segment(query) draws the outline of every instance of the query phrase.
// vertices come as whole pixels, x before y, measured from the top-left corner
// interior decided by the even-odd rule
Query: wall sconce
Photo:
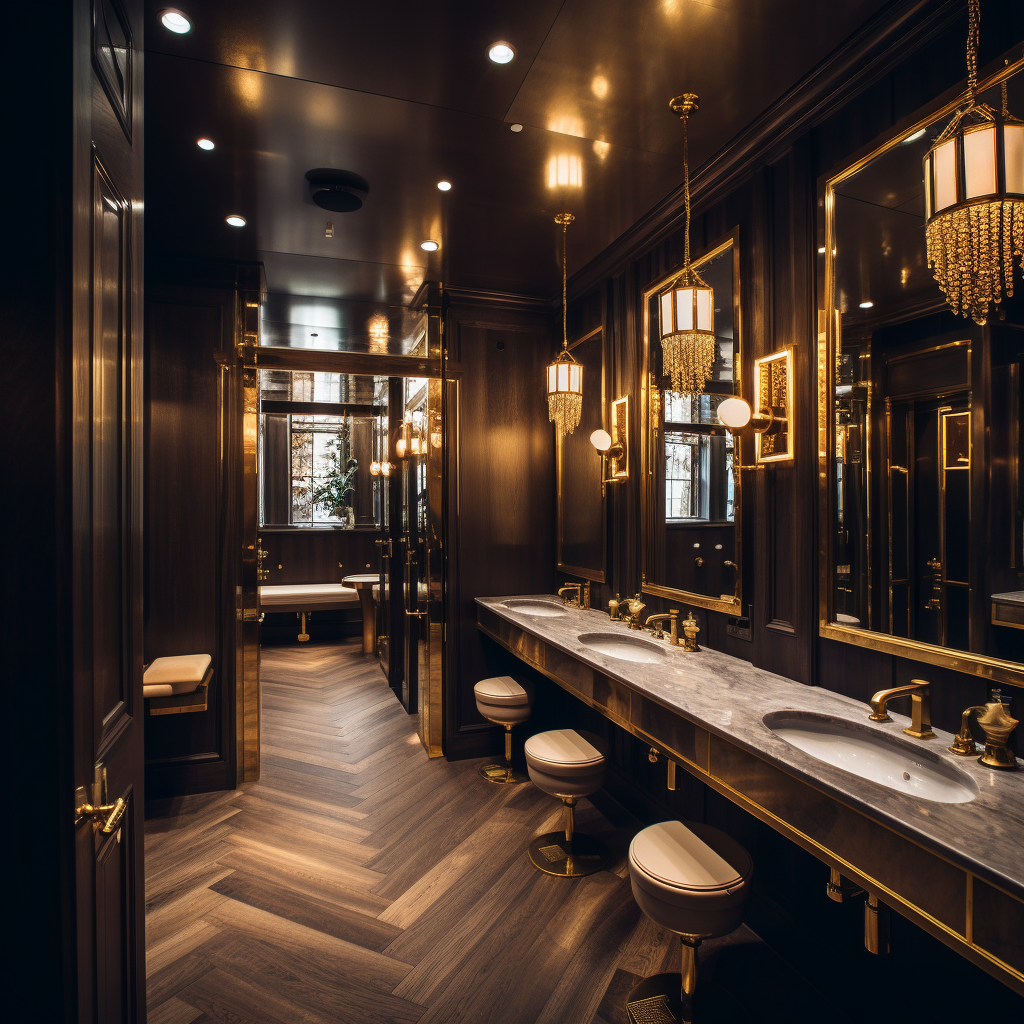
[[[610,483],[621,483],[629,477],[628,455],[628,395],[611,403],[611,433],[602,429],[595,430],[589,439],[602,458],[601,476],[602,482],[602,497],[606,492],[606,485]]]
[[[369,471],[372,477],[381,476],[390,477],[393,466],[389,461],[382,462],[374,461],[371,462]]]
[[[755,460],[758,464],[794,460],[793,437],[793,394],[792,349],[786,349],[755,360],[754,389],[760,410],[755,414],[748,403],[740,397],[727,398],[718,407],[718,420],[734,433],[753,431],[755,435]]]
[[[413,414],[407,413],[401,429],[401,433],[395,444],[395,454],[398,459],[403,460],[411,456],[426,454],[427,448],[426,439],[421,435],[417,424],[413,422]]]

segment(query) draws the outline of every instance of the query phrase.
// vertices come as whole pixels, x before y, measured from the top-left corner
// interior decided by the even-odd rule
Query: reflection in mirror
[[[643,571],[645,592],[739,614],[741,605],[738,448],[733,434],[720,423],[717,413],[719,404],[739,392],[739,328],[738,247],[734,235],[693,264],[714,292],[715,360],[711,376],[700,395],[675,393],[663,368],[659,326],[659,293],[672,279],[672,274],[653,284],[645,293],[645,368],[649,377],[646,443],[644,447]]]
[[[1020,457],[1021,368],[1024,361],[1024,306],[1019,295],[1002,303],[1002,317],[982,326],[952,313],[926,267],[922,158],[949,120],[945,113],[909,131],[826,183],[824,237],[826,336],[819,408],[823,478],[830,482],[823,492],[822,609],[825,635],[918,657],[1006,681],[1023,681],[1024,641],[1024,518]]]
[[[358,528],[382,525],[381,479],[370,469],[387,458],[387,378],[316,372],[260,370],[259,464],[260,526]]]
[[[557,560],[558,570],[598,582],[604,582],[606,567],[605,502],[602,493],[601,476],[602,460],[590,441],[591,432],[607,427],[604,414],[603,333],[600,329],[585,336],[569,346],[573,356],[583,367],[584,388],[581,422],[572,434],[556,436],[557,507]]]

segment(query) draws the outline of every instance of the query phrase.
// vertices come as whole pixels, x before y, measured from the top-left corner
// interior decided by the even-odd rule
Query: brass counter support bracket
[[[839,869],[831,868],[830,879],[826,887],[826,896],[835,902],[840,903],[864,894],[863,888],[848,880],[844,881]]]
[[[887,954],[890,950],[889,908],[874,896],[869,894],[864,905],[864,946],[868,952],[878,955]]]

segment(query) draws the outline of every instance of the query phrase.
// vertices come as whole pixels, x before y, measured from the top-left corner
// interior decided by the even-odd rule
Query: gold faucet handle
[[[696,642],[697,635],[701,630],[695,619],[691,610],[686,620],[684,620],[681,627],[685,638],[684,648],[688,651],[695,652],[700,650]]]
[[[963,711],[960,730],[954,738],[954,743],[947,748],[952,753],[962,756],[974,756],[977,752],[977,747],[970,726],[970,714],[984,710],[984,706],[972,706]]]

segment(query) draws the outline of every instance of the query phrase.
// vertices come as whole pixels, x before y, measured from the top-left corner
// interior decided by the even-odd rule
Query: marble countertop
[[[755,667],[744,661],[706,648],[693,654],[613,621],[602,611],[564,607],[564,616],[533,617],[506,606],[505,601],[529,599],[561,604],[551,595],[511,595],[506,597],[476,598],[478,604],[530,634],[759,757],[882,822],[894,830],[1024,900],[1024,772],[1000,772],[982,767],[974,757],[958,757],[946,751],[954,736],[937,728],[935,739],[917,741],[902,733],[910,718],[892,713],[893,722],[871,722],[867,705],[818,686],[812,687]],[[763,722],[764,715],[783,710],[805,711],[854,722],[857,726],[889,736],[914,750],[920,745],[923,760],[939,760],[973,780],[980,793],[970,802],[950,804],[916,798],[836,768],[801,751],[773,733]],[[646,639],[665,648],[665,663],[639,664],[598,653],[578,642],[579,634],[601,632]],[[887,688],[892,681],[880,678],[875,689]]]
[[[1015,592],[1004,592],[991,595],[991,601],[997,601],[1024,604],[1024,591],[1017,591]]]

